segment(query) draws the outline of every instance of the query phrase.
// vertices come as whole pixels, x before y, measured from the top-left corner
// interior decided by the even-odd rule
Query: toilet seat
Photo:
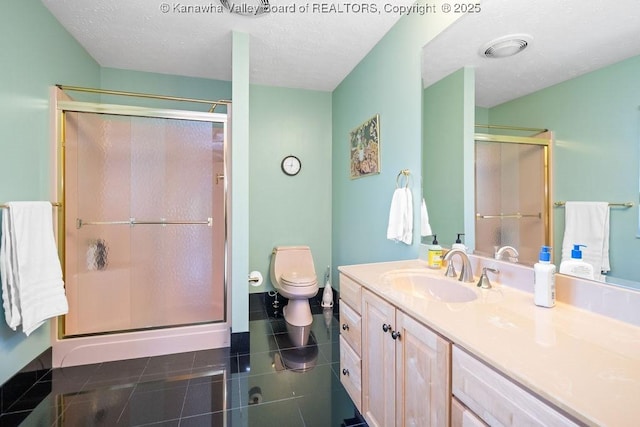
[[[294,287],[303,287],[314,286],[317,284],[317,280],[315,276],[308,276],[302,275],[296,272],[287,272],[282,274],[281,279],[282,285]]]

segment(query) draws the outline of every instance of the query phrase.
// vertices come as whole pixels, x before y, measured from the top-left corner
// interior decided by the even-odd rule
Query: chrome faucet
[[[508,255],[508,260],[511,262],[517,263],[519,254],[517,250],[514,247],[510,246],[504,246],[496,250],[494,257],[497,261],[498,260],[502,259],[505,253]]]
[[[461,249],[456,248],[448,251],[444,257],[443,260],[448,262],[447,271],[446,269],[445,276],[450,277],[456,277],[457,273],[456,273],[454,265],[452,261],[453,256],[457,254],[462,261],[462,267],[458,281],[470,282],[474,282],[474,279],[471,265],[468,257],[465,251]]]

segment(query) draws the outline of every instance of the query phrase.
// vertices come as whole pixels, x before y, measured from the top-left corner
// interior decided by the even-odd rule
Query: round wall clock
[[[287,155],[282,161],[281,166],[282,170],[286,175],[291,176],[295,176],[300,172],[301,168],[301,163],[300,159],[292,155]]]

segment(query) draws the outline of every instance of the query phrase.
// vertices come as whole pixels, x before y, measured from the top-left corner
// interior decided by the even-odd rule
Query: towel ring
[[[404,176],[405,178],[405,183],[404,187],[407,188],[409,187],[410,173],[411,175],[410,170],[407,169],[401,170],[396,179],[396,188],[400,188],[401,184],[401,177]]]

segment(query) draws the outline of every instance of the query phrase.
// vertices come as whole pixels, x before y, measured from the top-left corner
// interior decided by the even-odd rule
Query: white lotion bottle
[[[534,301],[535,305],[549,308],[555,306],[556,293],[555,288],[555,277],[556,269],[555,265],[550,262],[551,257],[550,250],[551,248],[547,246],[542,246],[539,256],[539,261],[534,266]]]
[[[571,253],[571,260],[566,260],[561,262],[559,271],[560,273],[583,278],[594,280],[594,269],[592,265],[582,260],[582,254],[581,247],[587,247],[584,245],[574,244]]]

